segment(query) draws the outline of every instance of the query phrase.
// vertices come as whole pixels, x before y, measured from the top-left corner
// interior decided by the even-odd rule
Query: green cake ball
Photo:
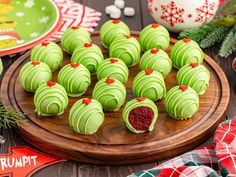
[[[34,47],[31,53],[31,60],[34,61],[39,61],[47,64],[48,65],[52,72],[58,69],[59,65],[62,63],[63,59],[63,54],[61,49],[56,43],[52,42],[44,42],[41,44],[39,44]]]
[[[142,133],[146,131],[152,131],[154,128],[155,123],[158,117],[158,109],[156,105],[150,100],[146,98],[142,97],[131,100],[127,103],[123,111],[122,116],[126,126],[131,132],[136,133]]]
[[[139,42],[133,37],[131,36],[123,35],[125,36],[121,36],[113,41],[110,46],[109,53],[109,57],[112,58],[118,58],[125,62],[128,67],[130,67],[136,65],[140,58],[140,54],[141,50]]]
[[[209,87],[210,75],[209,71],[202,65],[197,63],[191,63],[184,66],[178,71],[177,76],[177,80],[178,84],[182,85],[186,85],[191,87],[193,89],[200,95],[204,94],[207,88]]]
[[[24,65],[21,69],[19,75],[19,80],[23,88],[27,91],[31,92],[35,92],[41,83],[46,81],[46,82],[51,80],[52,78],[52,74],[50,68],[44,63],[37,61],[32,61],[25,64]]]
[[[79,62],[85,66],[90,72],[91,74],[95,74],[97,70],[98,65],[102,62],[104,58],[101,50],[97,45],[90,43],[85,43],[83,46],[76,48],[74,52],[73,53],[71,60],[73,62]]]
[[[104,120],[104,114],[102,109],[102,105],[96,100],[85,98],[77,101],[72,107],[69,114],[69,125],[78,133],[87,135],[95,133],[102,124]]]
[[[149,50],[144,53],[140,61],[140,66],[141,70],[146,69],[152,69],[159,72],[163,75],[164,78],[169,74],[172,68],[172,62],[167,53],[160,49],[158,49],[154,48]]]
[[[90,35],[90,33],[86,31],[86,30],[81,27],[74,27],[67,29],[62,36],[61,41],[62,48],[67,52],[67,53],[72,54],[75,49],[80,46],[83,46],[85,42],[86,43],[87,43],[91,42]]]
[[[58,75],[58,83],[62,85],[66,90],[67,94],[72,97],[76,97],[80,96],[85,93],[88,87],[91,83],[90,73],[86,67],[79,63],[70,63],[72,64],[68,64],[61,69]]]
[[[165,106],[167,111],[171,117],[175,119],[182,120],[190,118],[194,115],[193,114],[197,112],[199,108],[199,97],[197,93],[190,87],[181,85],[182,86],[176,86],[170,89],[167,93],[165,100]]]
[[[103,24],[100,30],[100,38],[104,47],[108,49],[113,40],[120,37],[124,35],[130,35],[130,31],[128,26],[126,24],[119,20],[110,20]]]
[[[151,69],[146,69],[138,73],[134,79],[132,88],[133,92],[136,97],[145,97],[155,102],[158,100],[162,99],[165,95],[166,93],[166,89],[164,79],[161,73],[158,72]]]
[[[35,93],[34,98],[34,102],[36,109],[37,114],[43,116],[55,116],[63,114],[65,109],[67,108],[68,103],[68,99],[66,91],[63,86],[55,82],[49,81],[49,82],[41,84]]]
[[[129,73],[128,67],[126,65],[122,60],[115,58],[110,58],[101,62],[101,63],[98,68],[97,73],[98,80],[100,80],[104,78],[110,77],[118,80],[124,84],[127,82]]]
[[[180,40],[176,43],[174,45],[171,50],[170,57],[172,59],[173,63],[173,67],[176,67],[174,68],[179,69],[185,65],[191,63],[202,63],[204,55],[201,49],[198,44],[194,41],[188,38],[184,38],[183,40]]]
[[[111,78],[108,77],[108,78],[101,79],[101,80],[97,82],[95,86],[92,94],[92,98],[97,100],[101,103],[104,110],[105,111],[109,112],[116,111],[123,105],[126,97],[126,89],[124,85],[118,80]]]
[[[140,36],[140,42],[142,49],[144,52],[150,49],[154,48],[158,48],[164,50],[165,50],[168,48],[170,41],[170,37],[169,33],[166,29],[166,28],[157,23],[153,23],[153,24],[147,26],[141,31]]]

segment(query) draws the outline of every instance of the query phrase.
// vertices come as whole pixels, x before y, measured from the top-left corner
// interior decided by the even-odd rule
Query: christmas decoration
[[[149,11],[153,17],[156,21],[164,26],[168,29],[173,32],[178,32],[182,31],[186,29],[199,27],[213,19],[218,8],[219,4],[219,0],[198,0],[194,1],[184,0],[148,0],[149,7]]]

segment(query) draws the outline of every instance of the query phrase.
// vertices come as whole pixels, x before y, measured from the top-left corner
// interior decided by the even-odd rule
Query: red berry
[[[52,87],[56,85],[56,82],[50,81],[46,83],[48,84],[47,85],[50,87]]]
[[[115,82],[115,80],[111,78],[108,77],[106,80],[107,85],[108,84],[111,84]]]
[[[71,67],[76,68],[80,66],[80,63],[71,63]]]
[[[83,99],[82,100],[82,101],[85,105],[89,105],[92,101],[91,99],[85,98]]]
[[[144,97],[140,97],[135,99],[138,100],[136,101],[142,102],[146,99]]]
[[[153,69],[144,69],[144,70],[147,76],[148,75],[149,75],[153,73]]]
[[[188,89],[188,86],[184,86],[182,85],[178,87],[180,88],[178,89],[182,89],[180,90],[184,91]]]
[[[151,53],[156,54],[159,52],[159,49],[154,48],[156,49],[151,49]]]

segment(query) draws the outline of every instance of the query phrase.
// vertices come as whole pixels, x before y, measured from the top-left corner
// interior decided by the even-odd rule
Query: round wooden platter
[[[18,76],[21,68],[24,64],[30,60],[30,51],[17,60],[8,70],[3,80],[1,88],[2,98],[5,106],[15,109],[18,109],[25,113],[26,119],[17,130],[22,137],[29,143],[45,152],[64,158],[83,162],[87,163],[115,165],[136,164],[154,161],[174,156],[192,149],[203,142],[212,135],[218,124],[224,120],[226,110],[228,105],[230,93],[227,79],[224,73],[218,65],[209,57],[205,55],[204,64],[211,74],[210,86],[204,95],[200,97],[200,106],[199,110],[191,119],[183,121],[175,120],[169,117],[165,109],[163,100],[156,103],[159,110],[159,114],[154,131],[141,134],[136,134],[132,133],[126,128],[122,118],[123,105],[118,112],[105,113],[105,120],[103,124],[95,134],[87,136],[77,134],[68,124],[68,114],[71,107],[77,100],[83,97],[87,97],[91,98],[93,88],[97,80],[95,75],[92,78],[92,83],[84,96],[77,98],[69,98],[69,105],[64,114],[57,117],[41,117],[36,115],[33,100],[34,95],[23,90],[19,82]],[[130,69],[129,79],[126,85],[127,91],[126,103],[133,98],[132,90],[132,83],[135,76],[140,70],[138,64]],[[176,76],[177,70],[173,69],[169,75],[165,79],[167,90],[176,85]],[[106,59],[108,56],[108,51],[102,47],[99,37],[99,32],[92,33],[92,41],[101,47]],[[63,65],[70,62],[70,56],[66,53]],[[171,44],[167,51],[169,53],[171,46],[177,41],[171,38]],[[57,80],[57,71],[53,73],[53,80]],[[139,32],[133,32],[132,35],[138,38]]]

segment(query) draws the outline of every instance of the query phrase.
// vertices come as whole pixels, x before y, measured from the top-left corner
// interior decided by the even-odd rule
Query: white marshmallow
[[[124,10],[124,15],[127,16],[134,16],[135,14],[135,9],[131,7],[125,7]]]
[[[105,12],[106,14],[110,14],[111,11],[115,8],[117,7],[114,5],[110,5],[105,7]]]
[[[119,8],[115,8],[111,10],[110,13],[110,18],[117,19],[119,19],[121,16],[121,10]]]
[[[125,1],[121,0],[115,0],[114,3],[114,4],[117,8],[122,9],[125,7]]]

